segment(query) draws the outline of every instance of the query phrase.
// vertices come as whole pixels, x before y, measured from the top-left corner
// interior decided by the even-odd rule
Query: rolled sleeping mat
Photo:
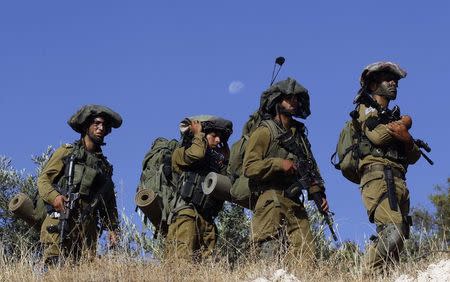
[[[35,217],[35,212],[33,202],[28,195],[27,195],[23,193],[18,193],[20,194],[15,195],[10,201],[8,205],[9,211],[11,212],[17,217],[23,220],[29,225],[33,228],[38,222]]]
[[[203,183],[202,188],[204,194],[209,195],[211,194],[214,198],[227,201],[231,201],[230,190],[232,186],[231,181],[228,177],[214,172],[209,172],[206,176]]]
[[[155,227],[158,227],[162,218],[162,201],[160,196],[150,189],[140,189],[136,194],[135,198],[135,202],[138,208],[142,211],[145,216],[149,218],[152,223]]]
[[[214,198],[222,200],[231,202],[239,205],[245,208],[249,208],[248,201],[241,201],[236,199],[231,196],[230,191],[232,187],[231,181],[228,177],[214,172],[210,172],[206,176],[202,186],[203,193],[206,195],[210,195],[211,194]]]

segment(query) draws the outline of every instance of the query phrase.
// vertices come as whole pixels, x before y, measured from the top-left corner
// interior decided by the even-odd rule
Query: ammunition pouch
[[[204,194],[201,186],[205,177],[197,173],[193,172],[183,172],[183,181],[181,182],[180,193],[181,198],[187,202],[192,204],[198,209],[202,209],[206,199],[206,195]]]
[[[405,155],[401,153],[396,149],[392,147],[388,147],[385,149],[383,149],[379,147],[374,147],[372,150],[371,154],[376,157],[380,157],[385,158],[399,163],[403,163],[407,160],[406,159]]]
[[[81,179],[79,187],[79,192],[81,196],[90,196],[93,191],[92,190],[94,181],[97,175],[99,174],[98,171],[90,167],[86,166],[84,166],[84,171],[82,176]],[[76,169],[78,165],[76,165],[75,168]]]
[[[75,192],[79,193],[81,198],[88,200],[95,194],[94,188],[97,188],[97,186],[101,186],[100,182],[101,182],[98,176],[102,175],[101,170],[97,169],[86,164],[84,160],[79,160],[77,159],[74,165],[73,185],[76,187]],[[65,176],[57,184],[58,187],[63,187],[67,186]],[[66,170],[70,166],[66,163]],[[60,192],[64,192],[60,189],[59,190]]]
[[[206,218],[211,218],[216,216],[222,207],[223,201],[207,195],[203,193],[203,189],[202,187],[205,177],[195,172],[183,172],[181,184],[179,191],[181,198],[188,203],[193,205],[198,212],[202,214]]]
[[[361,159],[368,155],[373,155],[371,156],[385,158],[398,163],[406,163],[406,157],[404,153],[399,150],[396,146],[392,146],[382,147],[374,146],[367,137],[363,135],[359,144],[359,150]]]

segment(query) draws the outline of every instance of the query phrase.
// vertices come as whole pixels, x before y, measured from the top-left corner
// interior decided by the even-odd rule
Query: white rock
[[[400,276],[393,282],[410,282],[415,281],[412,278],[405,274],[404,274]]]
[[[419,273],[418,278],[417,277],[418,282],[450,282],[450,260],[442,260],[436,264],[432,264],[428,266],[427,270]]]
[[[270,279],[268,279],[264,277],[260,277],[254,280],[251,281],[253,282],[300,282],[300,280],[296,277],[293,275],[286,272],[287,271],[283,269],[279,269],[275,271]]]
[[[263,277],[258,277],[260,278],[257,278],[251,281],[252,282],[271,282],[269,280]]]

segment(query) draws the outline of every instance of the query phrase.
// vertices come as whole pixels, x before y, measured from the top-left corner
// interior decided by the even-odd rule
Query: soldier
[[[250,136],[246,150],[243,167],[245,176],[249,178],[249,185],[251,190],[259,192],[259,197],[256,204],[252,221],[252,240],[258,249],[261,256],[268,259],[275,257],[288,248],[290,255],[308,262],[314,261],[314,254],[313,239],[307,213],[301,199],[303,189],[307,189],[309,199],[316,198],[324,212],[328,212],[328,205],[325,194],[325,189],[312,154],[309,141],[306,135],[306,128],[304,124],[294,119],[293,117],[305,118],[310,115],[308,91],[294,79],[289,78],[275,84],[261,94],[260,111],[266,115],[266,119],[262,121],[260,125]],[[315,176],[300,184],[298,176],[301,169],[312,169],[308,173]],[[297,166],[301,161],[308,161],[312,166],[308,168]]]
[[[227,142],[232,132],[232,122],[218,117],[210,116],[200,116],[183,120],[180,126],[183,138],[182,146],[176,149],[172,156],[172,170],[179,175],[177,201],[169,223],[167,239],[169,243],[169,255],[179,258],[196,261],[210,257],[216,244],[217,236],[217,229],[213,221],[223,207],[223,200],[219,200],[209,195],[207,196],[203,193],[201,185],[205,177],[209,172],[213,172],[225,174],[229,153]]]
[[[43,169],[38,179],[38,190],[40,196],[48,206],[49,211],[41,227],[40,241],[44,246],[44,260],[47,265],[51,265],[61,261],[61,258],[70,256],[77,261],[83,254],[91,258],[95,255],[99,233],[104,229],[109,231],[109,244],[114,246],[117,242],[118,217],[114,187],[112,180],[113,167],[102,153],[101,146],[105,145],[104,137],[110,133],[112,128],[117,128],[121,126],[122,120],[121,116],[107,107],[96,105],[85,105],[69,119],[68,124],[72,129],[81,134],[81,138],[72,144],[65,144],[55,151]],[[69,208],[66,195],[63,191],[68,187],[69,182],[73,182],[72,189],[78,199],[75,201],[68,220],[67,238],[60,238],[61,226],[60,215]]]
[[[397,120],[386,120],[379,111],[384,112],[389,112],[389,102],[396,99],[397,93],[398,81],[406,76],[406,72],[397,65],[391,62],[377,62],[367,66],[362,73],[360,81],[361,85],[360,93],[368,93],[378,105],[374,108],[360,103],[357,109],[359,116],[357,121],[360,126],[362,135],[360,144],[361,154],[359,164],[359,170],[361,177],[360,183],[362,199],[368,214],[370,223],[376,223],[378,237],[366,252],[365,261],[366,271],[375,273],[382,269],[385,264],[399,259],[399,253],[402,249],[404,239],[408,238],[411,219],[408,215],[410,206],[409,193],[405,181],[405,174],[409,164],[414,164],[420,157],[420,151],[408,131],[412,123],[410,116],[404,116]]]

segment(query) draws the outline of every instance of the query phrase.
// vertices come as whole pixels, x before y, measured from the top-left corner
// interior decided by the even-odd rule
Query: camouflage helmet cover
[[[260,110],[265,113],[270,113],[275,105],[281,100],[283,96],[296,95],[298,96],[299,107],[294,115],[304,119],[310,115],[310,102],[309,97],[308,90],[298,83],[295,79],[288,77],[287,79],[278,82],[270,87],[262,93],[260,100]]]
[[[179,126],[181,134],[184,135],[188,132],[189,126],[192,120],[196,120],[202,123],[202,131],[206,133],[210,131],[218,131],[223,134],[223,138],[227,141],[233,131],[233,125],[231,121],[217,116],[209,115],[197,115],[199,116],[194,116],[186,118],[181,121]]]
[[[107,107],[99,105],[90,105],[86,105],[79,109],[68,121],[69,126],[75,131],[82,134],[85,127],[86,122],[90,120],[90,118],[94,117],[101,116],[108,120],[113,128],[119,128],[122,123],[122,119],[120,115],[111,109]]]
[[[389,72],[397,76],[398,81],[399,80],[406,77],[407,73],[406,71],[401,68],[398,64],[392,62],[388,62],[380,61],[371,64],[365,67],[361,75],[360,82],[361,86],[363,87],[367,86],[367,84],[369,80],[374,73],[381,72]]]

